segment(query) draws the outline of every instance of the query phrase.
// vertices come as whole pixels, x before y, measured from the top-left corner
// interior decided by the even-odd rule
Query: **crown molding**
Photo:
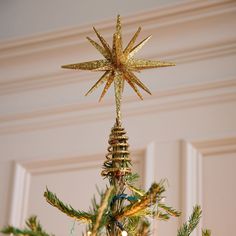
[[[214,140],[198,141],[192,143],[192,144],[197,150],[201,150],[202,155],[207,156],[220,155],[228,153],[236,153],[236,137],[229,137],[227,138]]]
[[[219,0],[211,1],[200,0],[196,1],[185,1],[176,4],[172,4],[148,11],[136,13],[122,18],[127,27],[123,34],[126,34],[135,26],[139,24],[144,26],[147,29],[163,27],[194,20],[222,14],[228,12],[232,12],[236,10],[236,2],[233,0]],[[0,59],[12,57],[44,51],[84,43],[86,36],[91,34],[92,24],[87,25],[40,34],[25,38],[21,38],[10,40],[0,42]],[[114,25],[114,19],[111,20],[103,21],[93,24],[98,28],[110,36],[110,32],[113,31]]]
[[[50,73],[39,76],[35,76],[24,78],[18,78],[15,80],[0,82],[0,96],[27,91],[34,89],[40,89],[47,88],[55,86],[61,86],[71,84],[77,84],[85,81],[92,80],[97,78],[97,74],[82,71],[78,72],[78,71],[62,71],[58,72]],[[218,57],[218,58],[222,57],[236,54],[236,39],[234,40],[228,40],[220,42],[214,44],[206,45],[174,52],[166,54],[158,54],[159,57],[168,59],[170,58],[174,61],[179,65],[196,61],[204,60]],[[157,55],[149,55],[148,58],[157,58]]]
[[[158,112],[165,112],[171,110],[185,109],[191,107],[202,106],[212,104],[216,104],[233,101],[236,101],[236,78],[230,78],[232,79],[218,81],[179,88],[164,91],[156,92],[150,97],[140,103],[134,95],[125,99],[124,100],[123,111],[126,115],[126,117]],[[62,126],[79,124],[103,120],[107,120],[113,118],[113,99],[104,101],[98,108],[97,102],[86,102],[82,104],[70,105],[48,109],[44,109],[32,112],[28,112],[9,115],[4,115],[0,116],[0,135],[14,133],[32,131],[53,128]]]

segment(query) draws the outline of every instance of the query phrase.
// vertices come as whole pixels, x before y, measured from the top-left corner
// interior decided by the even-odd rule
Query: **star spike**
[[[109,60],[110,58],[110,54],[101,46],[96,42],[90,38],[88,36],[87,38],[92,45],[107,59]]]
[[[131,70],[138,70],[151,69],[155,68],[164,67],[175,66],[176,64],[172,62],[158,61],[149,60],[145,59],[137,59],[131,58],[133,59],[130,59],[128,63],[129,63],[129,68],[130,66]]]
[[[114,79],[114,75],[111,75],[107,80],[106,84],[101,95],[99,99],[99,103],[101,101],[104,96],[111,85]]]
[[[143,98],[137,87],[134,83],[129,80],[127,80],[127,81],[131,87],[139,97],[142,101],[143,99]]]
[[[91,61],[79,63],[66,65],[63,65],[62,68],[70,69],[87,70],[95,70],[101,68],[105,68],[103,67],[108,66],[111,64],[106,60],[93,60],[95,61]]]
[[[106,41],[96,29],[94,26],[93,28],[97,36],[102,44],[104,48],[107,52],[110,56],[111,54],[111,49],[109,45]]]
[[[124,54],[126,58],[127,56],[130,52],[133,47],[135,42],[137,38],[140,33],[141,29],[141,28],[140,26],[128,44],[124,51]]]
[[[151,35],[149,36],[143,40],[131,50],[129,54],[129,58],[133,57],[147,42],[152,36]]]
[[[115,62],[117,67],[121,64],[124,59],[122,46],[122,42],[121,27],[121,22],[120,15],[117,16],[116,30],[113,36],[113,48],[112,50],[114,61]]]
[[[106,71],[101,77],[90,89],[85,95],[86,96],[90,94],[91,93],[106,81],[108,77],[109,77],[111,73],[110,71]]]
[[[151,95],[151,93],[149,89],[135,76],[135,74],[130,71],[127,71],[126,74],[126,78],[129,78],[130,81],[135,83],[136,84],[145,91]]]
[[[116,33],[120,35],[121,35],[121,27],[122,29],[121,22],[121,18],[119,14],[117,16],[116,29]]]

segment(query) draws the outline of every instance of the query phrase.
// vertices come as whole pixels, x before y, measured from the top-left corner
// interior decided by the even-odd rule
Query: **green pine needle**
[[[132,174],[127,174],[129,175],[125,176],[125,180],[126,184],[130,185],[134,185],[138,180],[140,178],[138,174],[136,173],[130,173]]]
[[[199,222],[201,217],[202,211],[200,207],[201,206],[196,205],[193,209],[193,212],[188,221],[189,222],[184,223],[182,227],[178,230],[178,232],[177,236],[189,236],[193,231],[195,229]]]
[[[158,211],[155,216],[156,219],[165,221],[170,219],[170,216],[168,214]]]
[[[141,189],[134,187],[133,185],[127,184],[127,186],[131,192],[132,191],[135,195],[139,196],[143,196],[145,193],[145,191]]]
[[[211,231],[207,229],[206,230],[202,230],[202,236],[211,236]]]
[[[134,217],[129,217],[125,219],[124,226],[125,230],[127,231],[129,236],[147,236],[149,232],[149,228],[150,224],[148,220],[145,216],[136,216]]]

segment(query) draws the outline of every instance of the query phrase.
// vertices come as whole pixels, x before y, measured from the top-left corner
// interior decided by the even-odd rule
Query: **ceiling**
[[[146,1],[142,0],[101,0],[97,1],[91,0],[47,0],[36,1],[28,0],[23,0],[19,1],[15,0],[9,0],[7,1],[0,1],[0,40],[5,41],[11,39],[20,38],[52,31],[84,25],[113,18],[119,13],[123,16],[129,15],[134,13],[141,12],[155,8],[157,9],[160,7],[170,4],[177,4],[184,1],[178,0],[150,0]]]

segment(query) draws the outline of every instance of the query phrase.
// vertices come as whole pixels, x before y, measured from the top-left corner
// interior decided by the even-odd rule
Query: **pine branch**
[[[4,228],[0,231],[4,234],[8,234],[11,235],[9,234],[18,235],[33,236],[38,236],[39,234],[30,230],[25,229],[23,230],[22,230],[18,228],[16,228],[12,226],[8,226]]]
[[[62,212],[69,216],[78,221],[81,221],[85,223],[90,223],[92,220],[93,215],[83,211],[75,210],[72,206],[65,204],[54,194],[47,189],[44,194],[44,198],[45,197],[47,202],[53,206],[57,208]]]
[[[148,220],[145,216],[136,216],[132,217],[129,217],[125,218],[123,226],[124,226],[125,231],[127,231],[129,236],[145,236],[149,235],[149,228],[150,224]]]
[[[196,227],[198,224],[200,220],[202,212],[200,206],[196,205],[193,209],[193,212],[188,221],[189,222],[184,223],[182,227],[178,230],[178,232],[177,236],[189,236]]]
[[[32,236],[49,236],[42,228],[36,216],[31,216],[26,222],[27,228],[22,230],[18,228],[11,226],[6,227],[1,230],[2,233],[7,234],[19,235]]]
[[[134,216],[143,211],[147,208],[156,203],[158,198],[161,193],[165,191],[164,185],[161,181],[159,184],[155,183],[153,183],[148,192],[142,197],[137,201],[135,203],[131,204],[124,208],[124,209],[122,212],[115,216],[116,219],[121,219],[124,217]]]
[[[108,189],[107,190],[103,196],[102,201],[101,199],[101,204],[98,209],[98,213],[97,214],[95,223],[93,228],[92,235],[90,236],[96,236],[97,231],[101,223],[101,220],[104,213],[107,208],[107,207],[109,203],[109,199],[114,188],[113,186]]]
[[[202,230],[202,236],[211,236],[211,231],[207,229],[206,230]]]
[[[26,222],[27,227],[33,231],[36,232],[36,231],[41,232],[42,232],[42,228],[40,224],[37,220],[37,216],[31,216]]]
[[[170,218],[169,214],[164,213],[160,211],[159,211],[155,214],[155,218],[159,220],[164,220],[165,221],[170,219]]]
[[[181,212],[171,207],[164,205],[166,204],[159,203],[158,206],[160,208],[164,210],[165,210],[166,213],[171,216],[178,217],[181,215]]]
[[[129,232],[129,235],[135,235],[136,231],[137,233],[137,228],[139,224],[140,220],[141,222],[141,217],[137,216],[139,217],[136,216],[134,217],[127,217],[124,222],[124,227],[127,232]]]

